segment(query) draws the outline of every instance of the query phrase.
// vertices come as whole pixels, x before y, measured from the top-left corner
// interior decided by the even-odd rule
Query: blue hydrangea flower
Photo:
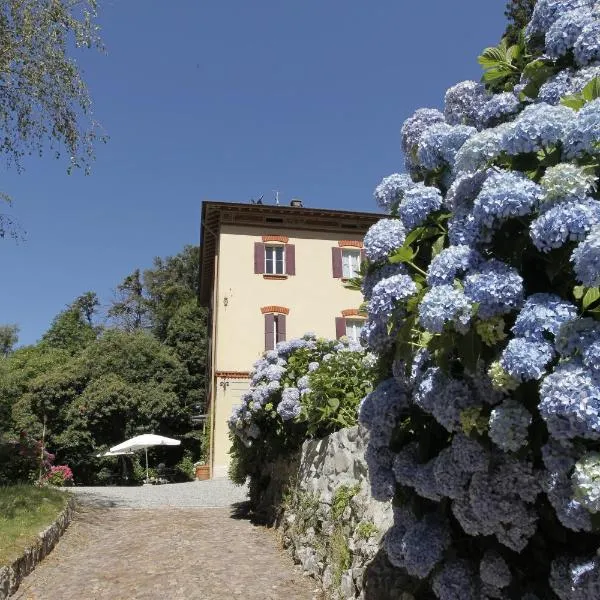
[[[305,389],[309,388],[310,383],[308,375],[304,375],[298,379],[296,384],[298,389],[301,391],[305,390]]]
[[[405,556],[403,543],[403,539],[407,531],[415,525],[418,521],[412,510],[406,506],[398,506],[393,508],[394,518],[393,526],[388,530],[383,541],[386,553],[391,563],[396,566],[404,567]]]
[[[382,280],[395,275],[407,274],[406,267],[401,263],[387,263],[376,269],[371,269],[364,277],[362,283],[362,293],[367,301],[371,298],[373,289],[376,284]]]
[[[369,228],[364,238],[364,248],[366,256],[370,261],[374,262],[385,259],[394,250],[402,246],[404,242],[406,234],[405,229],[401,221],[397,219],[382,219]]]
[[[542,340],[528,339],[517,337],[509,341],[501,356],[500,363],[503,369],[512,377],[517,380],[522,381],[538,380],[545,374],[547,365],[551,362],[555,355],[553,346],[548,342]]]
[[[367,463],[371,495],[375,500],[383,502],[391,500],[396,490],[396,481],[391,467],[392,461],[392,454],[388,447],[389,440],[381,443],[375,443],[374,436],[371,434],[365,453],[365,462]]]
[[[479,600],[481,597],[479,593],[479,587],[474,567],[468,561],[461,559],[455,559],[445,563],[440,571],[435,574],[432,581],[432,587],[434,592],[439,600]]]
[[[564,149],[564,155],[568,158],[578,157],[585,153],[594,154],[600,152],[600,98],[590,101],[577,113],[576,118],[572,120],[565,132],[563,145]]]
[[[471,472],[463,470],[456,457],[451,446],[441,451],[435,459],[433,473],[436,488],[440,495],[454,499],[461,498],[465,493],[466,488],[470,480]]]
[[[582,29],[581,33],[575,42],[573,50],[576,63],[580,66],[585,66],[600,60],[600,19],[596,18],[585,25]]]
[[[569,321],[563,324],[555,341],[555,346],[560,355],[564,357],[570,357],[583,354],[589,346],[597,341],[600,337],[600,323],[592,318],[582,318]]]
[[[483,260],[482,256],[475,250],[466,245],[457,245],[446,248],[433,258],[429,266],[427,274],[427,283],[431,286],[437,286],[447,284],[451,284],[455,279],[463,276],[481,264]]]
[[[573,498],[574,494],[571,482],[565,473],[554,472],[550,472],[545,474],[541,481],[543,489],[559,520],[563,526],[574,531],[583,531],[590,532],[592,529],[590,514],[579,501]]]
[[[399,302],[406,300],[417,293],[417,288],[411,277],[407,275],[399,274],[380,280],[374,287],[368,305],[368,313],[376,318],[391,315]]]
[[[367,345],[374,353],[381,354],[389,350],[395,338],[393,337],[397,334],[397,330],[388,331],[388,325],[386,317],[375,318],[374,316],[370,316],[365,322],[361,331],[361,341]]]
[[[359,410],[359,421],[369,429],[371,436],[369,440],[373,441],[375,435],[383,443],[389,444],[391,436],[399,418],[408,406],[408,399],[405,388],[401,387],[393,377],[383,381],[369,394],[362,400]]]
[[[571,477],[575,497],[590,513],[594,514],[600,512],[600,453],[596,452],[589,452],[579,459],[575,465],[574,471]]]
[[[566,13],[579,8],[583,9],[586,7],[590,8],[594,5],[594,0],[538,0],[535,5],[532,17],[526,28],[526,36],[530,38],[539,35],[544,35],[560,17]]]
[[[407,167],[412,168],[416,162],[416,154],[419,142],[424,132],[431,126],[435,124],[444,122],[444,115],[436,109],[424,108],[418,110],[409,118],[404,123],[401,130],[402,149],[406,159]]]
[[[455,156],[454,167],[454,173],[458,174],[465,173],[472,173],[481,169],[490,161],[498,157],[502,152],[504,148],[504,141],[506,133],[511,127],[512,123],[504,123],[492,128],[483,130],[470,137],[461,147],[457,152]]]
[[[592,440],[600,439],[600,383],[593,375],[591,371],[586,368],[577,360],[560,363],[554,371],[544,379],[540,387],[540,396],[539,411],[547,426],[550,435],[560,440],[567,440],[579,437]]]
[[[550,78],[541,86],[538,94],[537,101],[551,105],[555,105],[559,104],[561,99],[566,96],[575,93],[573,85],[574,71],[570,69],[565,69]]]
[[[532,421],[532,415],[526,408],[516,401],[508,399],[492,410],[489,422],[489,437],[501,450],[516,452],[527,443],[528,428]]]
[[[403,224],[406,230],[409,231],[422,224],[431,213],[440,209],[442,205],[442,197],[438,189],[434,187],[421,184],[417,184],[405,193],[403,198],[399,206],[398,213]]]
[[[472,315],[472,305],[461,290],[456,289],[450,285],[433,286],[424,296],[419,306],[419,323],[427,330],[434,333],[441,333],[446,325],[452,323],[457,331],[464,333],[468,330]]]
[[[482,558],[480,562],[480,576],[483,582],[495,588],[501,589],[510,585],[512,577],[509,566],[501,555],[497,552],[493,550],[487,550]]]
[[[489,471],[474,473],[468,491],[468,508],[459,501],[455,501],[458,510],[452,510],[464,529],[471,535],[477,532],[482,535],[493,533],[499,542],[517,552],[522,551],[536,531],[537,517],[533,504],[541,489],[530,463],[507,457],[497,457]],[[475,532],[470,534],[468,530]]]
[[[546,252],[561,247],[569,241],[582,242],[594,225],[600,224],[600,202],[591,198],[582,201],[561,203],[551,208],[533,221],[530,227],[530,236],[535,246],[541,251]]]
[[[546,104],[540,103],[527,106],[511,124],[505,129],[502,144],[503,149],[510,155],[534,152],[556,144],[563,140],[567,131],[576,117],[576,113],[571,109],[562,105],[553,106]]]
[[[386,550],[391,563],[396,566],[404,568],[409,574],[422,579],[428,576],[436,565],[442,560],[444,553],[449,546],[451,541],[448,525],[438,515],[431,514],[426,516],[407,530],[402,539],[400,548],[392,548],[390,543],[386,544]],[[392,558],[398,559],[401,555],[403,564],[392,563]]]
[[[445,104],[444,113],[447,123],[451,125],[466,125],[476,127],[480,126],[480,116],[482,108],[490,96],[483,85],[474,81],[463,81],[448,89],[445,95]]]
[[[477,406],[477,402],[468,386],[464,381],[447,377],[439,367],[432,367],[427,370],[415,390],[413,398],[415,404],[424,411],[431,414],[439,424],[449,431],[462,432],[461,414],[465,409]]]
[[[481,319],[486,320],[498,315],[506,314],[521,307],[523,300],[523,280],[516,270],[497,260],[492,259],[482,264],[476,271],[466,276],[464,290],[467,297],[473,302],[479,303],[478,315]]]
[[[569,201],[582,201],[586,199],[590,190],[594,189],[595,183],[595,177],[584,169],[571,163],[561,163],[547,169],[540,182],[543,191],[542,206],[544,211],[560,202]]]
[[[279,381],[283,375],[285,371],[285,367],[278,365],[269,365],[264,372],[264,377],[269,381]]]
[[[547,333],[557,336],[562,325],[577,318],[578,310],[576,306],[569,302],[562,300],[558,295],[539,293],[528,297],[512,329],[515,336],[542,341]]]
[[[446,165],[453,166],[456,154],[465,142],[469,138],[476,133],[476,129],[465,125],[460,125],[452,126],[445,123],[439,123],[432,126],[425,131],[420,140],[417,154],[420,165],[427,170],[434,170]]]
[[[579,8],[565,13],[559,18],[554,23],[548,30],[545,37],[545,47],[546,55],[554,59],[558,59],[566,55],[568,51],[572,49],[586,26],[593,22],[593,17],[590,11],[584,8]]]
[[[572,254],[571,259],[576,277],[579,282],[588,287],[595,287],[600,286],[600,226],[594,226],[588,235],[575,249]]]
[[[481,191],[474,202],[473,215],[476,221],[491,229],[496,227],[505,220],[511,217],[524,216],[532,212],[542,196],[541,188],[523,174],[506,171],[493,171],[483,184]]]
[[[600,598],[600,558],[596,556],[575,558],[569,557],[560,557],[552,562],[551,566],[550,581],[551,588],[561,600],[591,600],[595,598]]]
[[[471,211],[473,206],[473,202],[480,192],[484,183],[492,170],[480,170],[478,171],[459,174],[453,182],[448,191],[444,200],[444,205],[450,210],[455,212],[460,211]]]
[[[486,126],[498,123],[514,115],[520,111],[521,107],[521,103],[517,96],[512,92],[503,92],[492,96],[481,108],[480,121]]]
[[[375,189],[374,194],[374,198],[377,204],[383,209],[389,212],[400,202],[405,193],[415,185],[409,175],[395,173],[384,178]]]
[[[600,336],[598,336],[596,340],[590,343],[584,350],[582,356],[582,360],[584,365],[597,375],[600,376]]]
[[[285,388],[282,393],[282,399],[277,406],[277,412],[284,421],[292,420],[298,416],[301,410],[300,401],[300,391],[296,388]]]

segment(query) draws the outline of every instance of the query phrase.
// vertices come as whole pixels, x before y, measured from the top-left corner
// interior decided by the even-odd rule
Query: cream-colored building
[[[200,302],[209,308],[209,348],[207,376],[207,408],[212,429],[211,472],[213,477],[227,476],[230,443],[227,424],[233,405],[239,404],[241,394],[249,388],[249,373],[253,364],[266,349],[272,349],[277,342],[298,337],[309,331],[323,337],[358,336],[363,321],[357,310],[362,300],[360,293],[344,287],[344,281],[356,273],[362,257],[362,239],[368,228],[381,217],[377,214],[305,208],[296,200],[292,206],[203,202],[201,228],[201,269]]]

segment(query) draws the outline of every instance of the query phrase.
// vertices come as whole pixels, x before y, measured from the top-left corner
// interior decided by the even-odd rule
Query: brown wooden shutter
[[[281,342],[286,340],[286,315],[280,314],[275,317],[277,320],[277,342]]]
[[[342,259],[342,249],[339,247],[332,247],[332,270],[334,278],[342,278],[343,274]]]
[[[366,256],[365,251],[366,250],[362,249],[360,251],[360,259],[361,263],[365,261],[366,260]]]
[[[254,247],[254,273],[259,274],[263,274],[265,271],[265,243],[255,242]]]
[[[338,338],[342,337],[346,335],[346,323],[345,318],[341,317],[336,317],[335,321],[336,333],[336,338]]]
[[[290,275],[292,276],[296,274],[295,267],[295,246],[292,244],[285,244],[285,271],[286,275]]]
[[[270,350],[274,349],[275,345],[275,314],[269,313],[264,315],[265,319],[265,350]]]

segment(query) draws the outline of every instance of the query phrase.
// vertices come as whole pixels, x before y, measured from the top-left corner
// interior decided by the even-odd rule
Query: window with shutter
[[[285,272],[285,250],[283,245],[265,245],[264,248],[265,265],[264,274],[283,275]]]
[[[335,321],[336,335],[337,340],[345,335],[346,335],[346,319],[343,317],[336,317]]]
[[[296,273],[295,266],[295,246],[292,244],[285,244],[285,274],[293,277]]]
[[[360,272],[360,249],[342,249],[342,278],[350,279],[358,276]]]
[[[345,333],[348,338],[356,341],[360,341],[360,337],[362,329],[364,324],[364,320],[360,319],[345,319]]]
[[[281,342],[286,340],[286,314],[279,314],[275,316],[275,336],[276,342]]]
[[[254,243],[254,272],[257,274],[261,274],[265,273],[265,244],[258,242]]]
[[[265,327],[265,351],[269,350],[273,350],[275,346],[275,314],[269,313],[264,315]]]
[[[343,276],[342,251],[341,247],[332,247],[332,273],[334,278],[342,278]]]

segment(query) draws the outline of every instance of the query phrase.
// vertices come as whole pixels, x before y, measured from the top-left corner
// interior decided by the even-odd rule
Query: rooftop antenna
[[[274,194],[275,198],[276,205],[279,206],[279,190],[272,190]]]

